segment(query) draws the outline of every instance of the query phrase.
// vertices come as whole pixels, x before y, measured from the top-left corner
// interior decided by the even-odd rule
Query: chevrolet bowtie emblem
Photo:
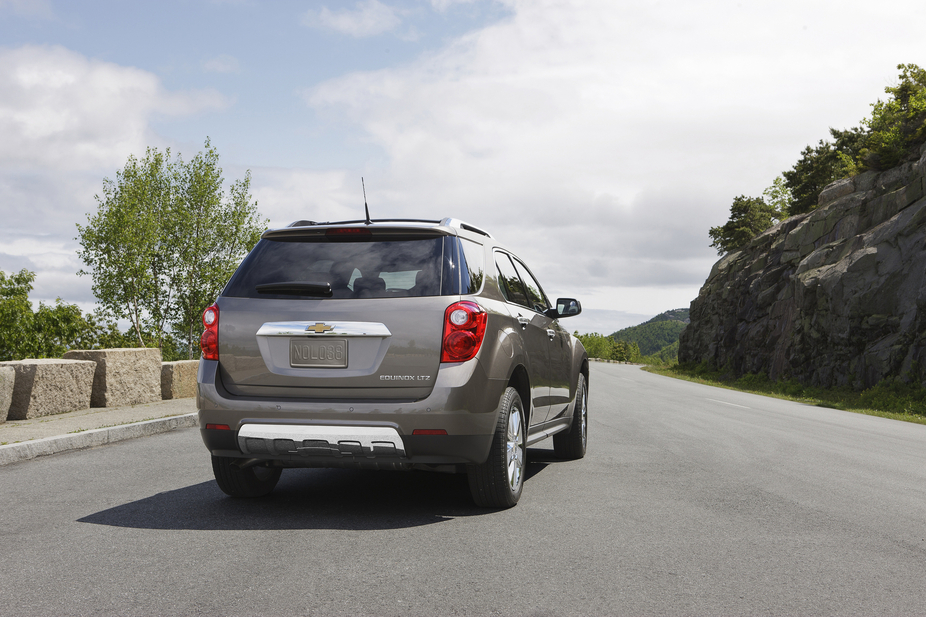
[[[307,326],[306,329],[307,333],[309,331],[313,332],[317,334],[321,334],[334,329],[334,327],[320,322],[311,326]]]

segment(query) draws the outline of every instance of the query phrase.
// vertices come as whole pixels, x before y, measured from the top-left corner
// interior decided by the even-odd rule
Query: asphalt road
[[[926,427],[720,390],[651,375],[628,365],[592,364],[589,455],[582,461],[557,462],[547,441],[529,451],[529,475],[520,505],[507,511],[483,511],[471,505],[464,477],[437,474],[288,469],[270,499],[249,502],[227,499],[214,484],[208,457],[195,428],[0,467],[0,615],[926,615]]]

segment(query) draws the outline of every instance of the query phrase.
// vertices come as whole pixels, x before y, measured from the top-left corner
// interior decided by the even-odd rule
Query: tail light
[[[484,338],[487,321],[487,313],[476,303],[469,301],[460,301],[446,308],[442,343],[441,362],[460,362],[472,359],[478,353]]]
[[[201,337],[200,344],[203,358],[209,360],[219,360],[218,342],[219,308],[214,304],[205,309],[202,319],[205,330]]]

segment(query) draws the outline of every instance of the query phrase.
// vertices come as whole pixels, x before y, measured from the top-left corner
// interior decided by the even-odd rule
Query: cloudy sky
[[[923,0],[833,1],[809,0],[693,0],[618,2],[611,0],[413,0],[310,1],[204,0],[129,2],[118,0],[0,0],[0,271],[35,270],[34,300],[63,299],[89,309],[94,304],[89,277],[78,277],[76,226],[94,212],[104,177],[114,177],[129,155],[142,156],[149,145],[193,156],[210,137],[230,183],[250,169],[259,209],[275,227],[302,218],[325,220],[362,216],[361,175],[374,217],[459,218],[489,230],[527,260],[551,296],[579,296],[585,308],[612,311],[598,329],[607,333],[671,308],[685,307],[697,294],[716,258],[706,231],[725,222],[734,196],[759,194],[796,161],[803,147],[829,135],[826,129],[855,127],[897,76],[897,63],[925,64]]]

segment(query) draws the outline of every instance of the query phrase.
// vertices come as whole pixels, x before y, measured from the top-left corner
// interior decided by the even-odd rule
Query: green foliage
[[[878,170],[888,169],[916,156],[920,145],[926,142],[926,71],[914,64],[901,64],[896,67],[901,71],[898,85],[885,88],[885,92],[892,96],[886,101],[879,100],[872,105],[872,116],[863,122],[869,132],[859,153],[859,162],[864,168]]]
[[[763,199],[772,209],[774,213],[773,219],[780,220],[786,217],[789,210],[790,204],[793,198],[790,190],[787,185],[783,176],[778,176],[774,180],[771,186],[767,187],[763,192]]]
[[[871,117],[863,120],[860,127],[845,130],[829,129],[833,142],[820,140],[816,147],[807,146],[791,170],[784,172],[785,184],[793,195],[787,212],[790,216],[815,210],[819,194],[825,186],[836,180],[856,175],[867,170],[883,171],[918,156],[920,146],[926,142],[926,71],[913,64],[899,64],[899,84],[884,89],[891,96],[885,101],[873,102]]]
[[[644,323],[653,323],[661,321],[677,321],[687,323],[690,317],[690,309],[686,308],[682,308],[678,309],[674,309],[666,311],[652,318]]]
[[[784,183],[792,196],[786,215],[791,216],[811,211],[816,208],[819,194],[825,186],[836,180],[858,172],[858,167],[853,163],[861,151],[865,136],[864,130],[857,128],[842,131],[830,128],[830,133],[834,142],[820,140],[816,147],[807,146],[802,152],[802,156],[791,170],[783,172]]]
[[[32,313],[31,305],[28,299],[28,294],[31,289],[35,274],[22,269],[18,274],[7,275],[0,270],[0,361],[23,358],[19,354],[24,341],[28,339],[32,331],[31,323]]]
[[[166,231],[170,225],[173,195],[171,184],[173,172],[168,156],[149,148],[143,161],[130,156],[123,170],[118,172],[116,180],[104,179],[103,197],[95,196],[99,205],[96,215],[90,217],[87,227],[78,226],[79,240],[82,247],[78,254],[91,271],[93,279],[93,292],[104,310],[118,318],[125,318],[130,321],[137,337],[137,346],[144,346],[143,329],[155,332],[156,343],[160,346],[171,298],[165,284],[173,264]],[[80,275],[88,274],[82,269]]]
[[[222,190],[222,170],[218,165],[218,155],[207,139],[205,153],[199,153],[186,165],[178,164],[179,206],[174,213],[171,243],[175,250],[176,267],[173,278],[167,281],[174,295],[169,324],[179,340],[185,342],[189,359],[194,357],[194,347],[198,355],[198,340],[202,330],[201,321],[202,310],[215,300],[243,257],[258,241],[267,221],[261,220],[250,194],[251,171],[246,171],[244,179],[233,182],[226,200]]]
[[[849,388],[832,388],[826,389],[802,384],[794,380],[773,381],[763,374],[748,374],[736,378],[706,363],[698,364],[678,364],[666,367],[655,366],[646,369],[665,375],[710,385],[803,402],[812,405],[857,412],[926,424],[926,388],[916,383],[906,383],[899,379],[886,379],[872,388],[859,392]]]
[[[686,326],[685,322],[673,320],[657,320],[659,316],[645,323],[620,330],[610,335],[615,339],[635,343],[643,356],[650,356],[658,353],[668,346],[678,342],[680,333]]]
[[[770,227],[781,218],[782,214],[762,198],[751,198],[744,196],[739,196],[734,199],[730,209],[730,218],[724,226],[710,228],[709,233],[712,240],[711,246],[717,249],[719,255],[742,248],[753,238]]]
[[[653,354],[642,357],[641,362],[648,365],[667,366],[678,363],[678,357],[679,341],[677,340]]]
[[[201,330],[199,321],[202,310],[214,300],[245,254],[257,241],[266,222],[260,218],[250,195],[250,171],[243,179],[233,183],[227,196],[222,189],[223,181],[217,153],[207,138],[204,149],[187,164],[179,156],[172,160],[169,148],[165,153],[149,148],[143,161],[130,156],[123,170],[117,172],[116,180],[104,179],[102,197],[96,196],[98,209],[85,226],[78,225],[79,255],[89,270],[78,273],[93,276],[93,291],[107,315],[130,320],[137,346],[157,345],[169,357],[176,346],[171,333],[184,343],[189,359],[194,356],[195,342]]]
[[[573,335],[581,341],[590,358],[595,358],[626,362],[638,362],[641,356],[639,347],[635,343],[624,341],[618,341],[606,336],[597,333],[587,334],[580,334],[576,331]]]
[[[59,297],[52,307],[41,302],[34,312],[28,297],[36,274],[25,270],[8,276],[0,270],[0,361],[30,358],[60,358],[68,349],[90,349],[125,346],[125,337],[119,333],[115,323],[105,320],[99,315],[84,315],[76,305],[64,303]]]
[[[926,71],[913,64],[900,64],[899,84],[884,89],[891,96],[885,101],[879,100],[873,104],[871,117],[862,121],[861,126],[847,130],[829,129],[832,141],[820,140],[817,145],[805,147],[796,163],[763,192],[763,198],[738,197],[734,200],[729,221],[724,226],[710,228],[711,246],[723,254],[743,247],[754,237],[782,218],[812,211],[816,208],[820,192],[833,181],[853,176],[868,170],[885,170],[918,156],[920,146],[926,142]]]
[[[861,392],[859,398],[864,406],[900,414],[913,414],[926,417],[926,388],[914,383],[906,383],[899,379],[885,379],[873,387]]]

